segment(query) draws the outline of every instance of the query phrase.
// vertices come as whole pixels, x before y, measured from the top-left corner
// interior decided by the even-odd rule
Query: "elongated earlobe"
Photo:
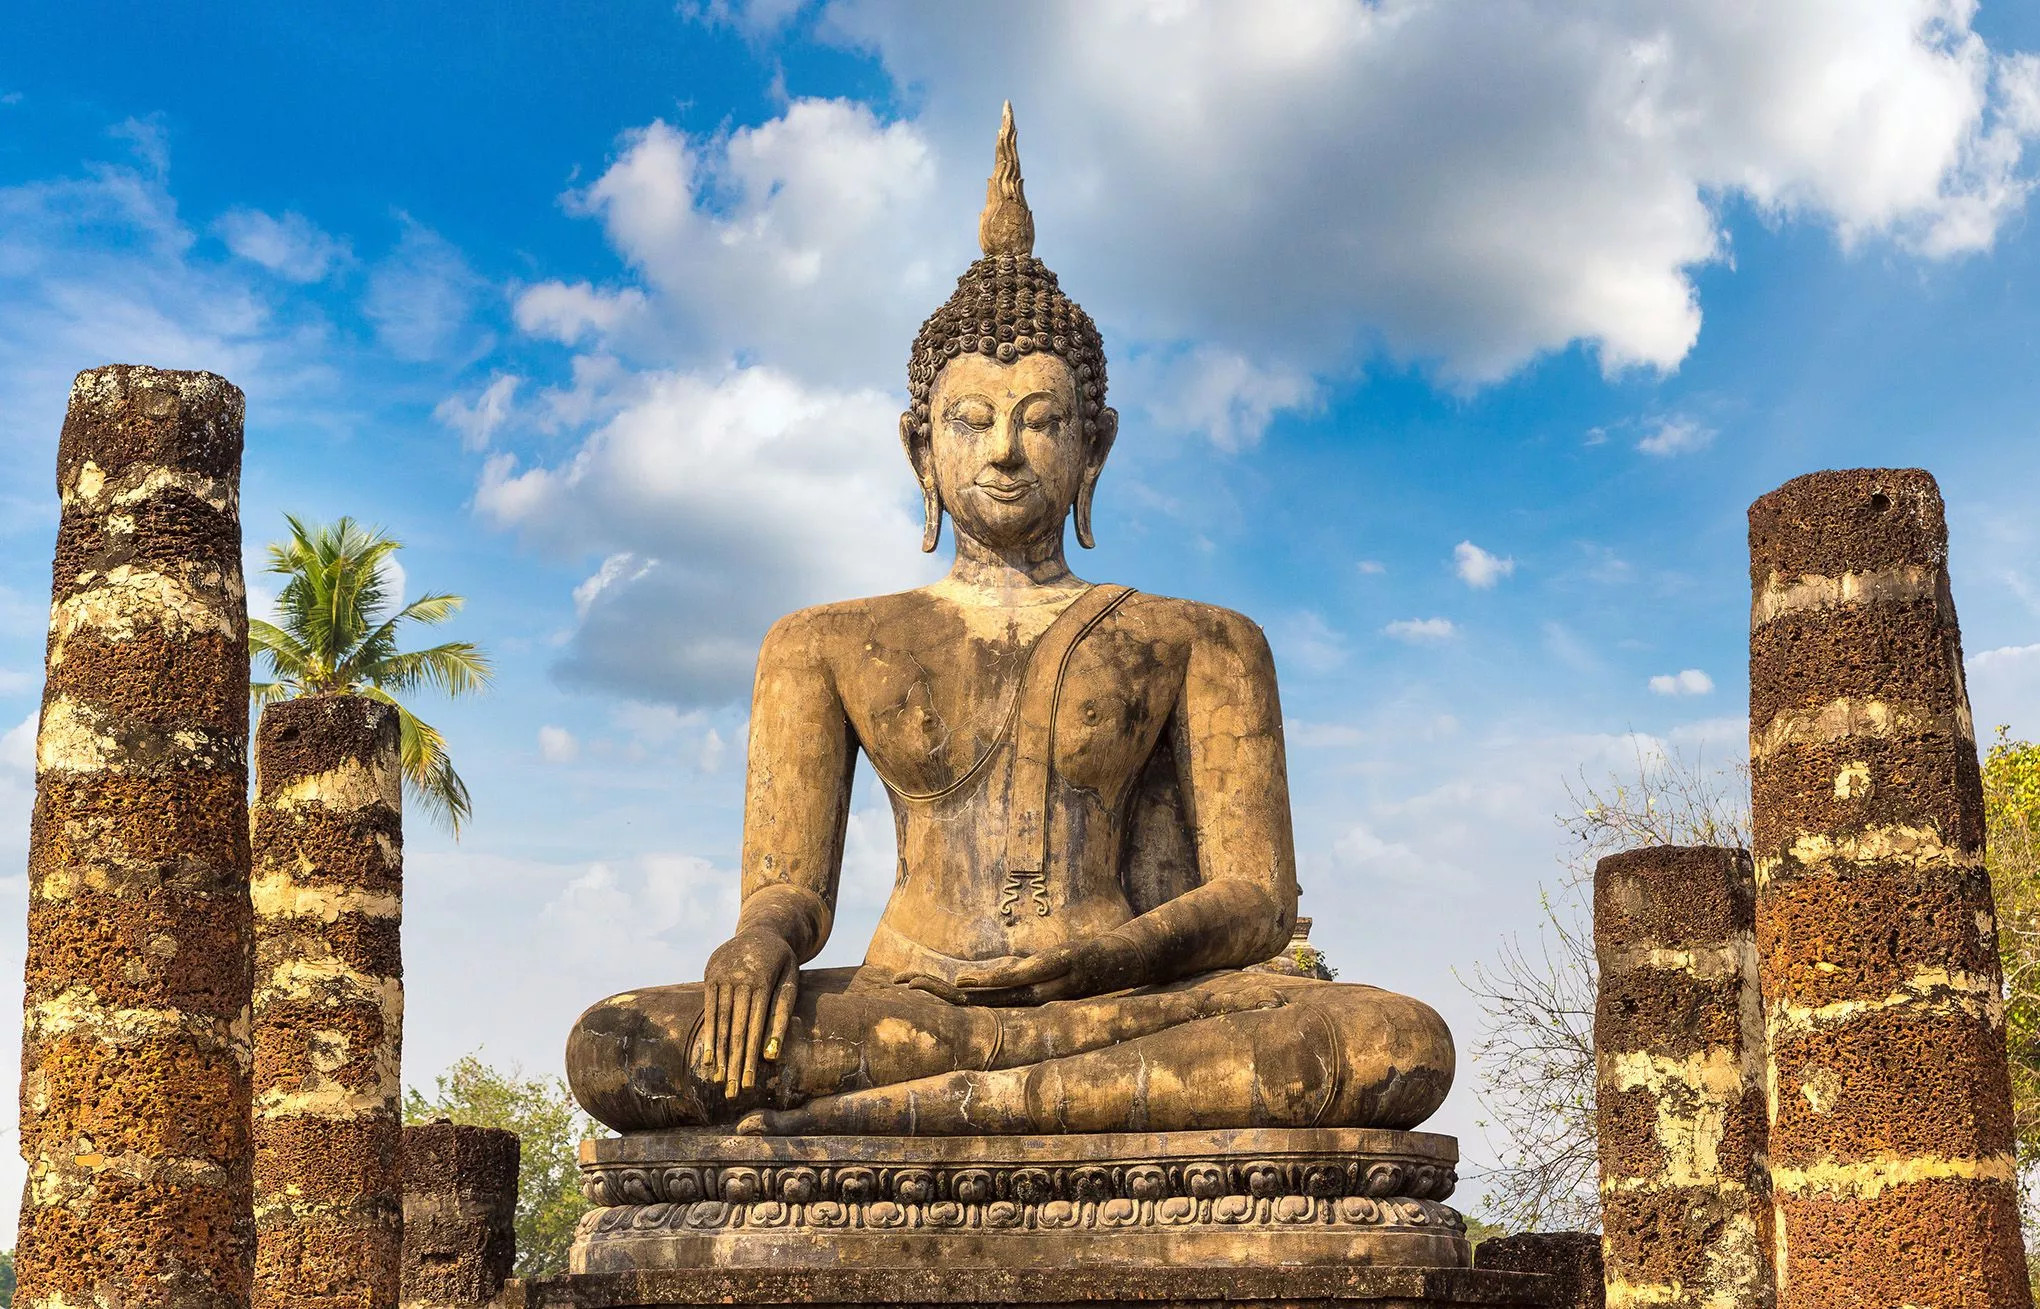
[[[1118,416],[1115,410],[1108,407],[1101,410],[1095,422],[1093,439],[1093,454],[1080,483],[1074,507],[1074,525],[1079,544],[1086,549],[1096,548],[1092,525],[1092,509],[1095,490],[1105,462],[1117,434]]]
[[[1094,493],[1100,469],[1086,473],[1080,485],[1074,507],[1074,522],[1077,539],[1082,547],[1088,549],[1095,548],[1095,540],[1091,524],[1091,512]]]
[[[932,482],[924,482],[922,486],[924,507],[924,530],[921,543],[922,552],[934,552],[939,544],[942,512],[939,496]]]
[[[924,529],[921,547],[924,552],[934,552],[939,544],[942,508],[928,456],[927,434],[916,420],[914,411],[902,412],[899,425],[900,438],[923,494],[924,514]]]

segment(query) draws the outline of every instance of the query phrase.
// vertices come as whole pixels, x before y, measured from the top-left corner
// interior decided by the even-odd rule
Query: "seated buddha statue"
[[[1117,431],[1099,330],[1036,257],[1008,105],[979,234],[983,252],[914,340],[900,434],[925,504],[924,550],[935,550],[945,514],[955,530],[955,561],[944,579],[914,591],[805,608],[774,624],[759,653],[750,727],[738,924],[695,984],[656,986],[606,998],[578,1019],[566,1052],[571,1088],[592,1116],[623,1133],[701,1126],[759,1134],[1033,1134],[1269,1127],[1414,1127],[1440,1106],[1454,1075],[1454,1046],[1441,1018],[1421,1002],[1376,988],[1256,969],[1288,943],[1299,902],[1275,667],[1262,631],[1233,611],[1079,579],[1065,561],[1065,525],[1091,547],[1093,496]],[[803,970],[831,937],[855,759],[861,750],[882,782],[896,820],[895,883],[861,968]]]

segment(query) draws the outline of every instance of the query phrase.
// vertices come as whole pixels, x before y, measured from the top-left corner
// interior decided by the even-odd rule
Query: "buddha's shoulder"
[[[883,636],[890,644],[920,629],[945,625],[954,607],[936,601],[923,589],[823,603],[787,613],[773,624],[765,639],[765,651],[790,653],[809,648],[826,654],[851,641],[860,645],[874,636]]]
[[[1136,591],[1119,607],[1128,620],[1151,627],[1158,634],[1172,637],[1194,647],[1212,644],[1249,651],[1266,650],[1266,640],[1261,628],[1250,618],[1234,610],[1204,602]]]

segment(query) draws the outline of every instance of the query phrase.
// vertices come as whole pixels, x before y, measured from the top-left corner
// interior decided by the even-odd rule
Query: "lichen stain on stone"
[[[1865,698],[1839,697],[1813,710],[1788,710],[1780,713],[1752,737],[1752,757],[1758,763],[1793,745],[1823,745],[1854,737],[1899,740],[1935,735],[1954,735],[1967,742],[1974,742],[1974,724],[1966,700],[1959,702],[1954,713],[1944,714],[1916,705]]]
[[[1906,564],[1891,568],[1829,576],[1805,574],[1788,583],[1774,573],[1761,590],[1752,605],[1752,631],[1787,613],[1933,596],[1937,593],[1943,569],[1937,565]]]
[[[1826,1114],[1839,1102],[1843,1089],[1842,1080],[1832,1069],[1824,1066],[1815,1066],[1803,1072],[1800,1079],[1800,1091],[1815,1114]]]
[[[190,581],[162,572],[121,564],[99,577],[96,584],[52,606],[49,666],[53,669],[63,664],[63,643],[78,630],[89,630],[110,641],[132,640],[142,627],[179,636],[218,634],[237,640],[246,630],[242,608],[245,592],[237,571],[224,574],[214,570]]]
[[[262,807],[285,811],[317,805],[336,812],[356,811],[379,803],[394,809],[400,808],[402,780],[399,769],[372,766],[352,761],[338,767],[298,779],[261,801]]]
[[[251,900],[255,915],[260,918],[312,918],[329,925],[350,914],[375,919],[391,919],[401,916],[401,899],[397,894],[371,892],[354,888],[304,885],[289,873],[273,873],[255,879],[251,884]]]
[[[217,1018],[172,1007],[108,1007],[93,988],[80,986],[70,988],[26,1007],[24,1018],[24,1039],[33,1042],[51,1041],[73,1032],[89,1032],[105,1044],[122,1045],[154,1040],[173,1033],[195,1041],[202,1048],[221,1048],[232,1036],[220,1032]]]
[[[1848,1194],[1861,1199],[1872,1199],[1890,1188],[1941,1179],[1981,1180],[2015,1184],[2017,1177],[2016,1159],[2011,1153],[1979,1157],[1952,1157],[1928,1155],[1882,1158],[1852,1162],[1822,1161],[1803,1168],[1773,1163],[1771,1170],[1773,1188],[1778,1193],[1796,1196],[1819,1192]]]
[[[1918,869],[1964,865],[1977,860],[1977,854],[1945,843],[1937,827],[1893,824],[1868,826],[1858,832],[1839,835],[1808,833],[1798,836],[1790,845],[1790,857],[1803,866],[1845,863],[1889,862]]]
[[[1934,1012],[1957,1011],[2001,1026],[2004,1014],[2003,994],[1996,977],[1934,967],[1917,971],[1897,989],[1882,997],[1849,999],[1816,1006],[1802,1006],[1780,1000],[1772,1005],[1772,1024],[1778,1028],[1804,1031],[1839,1025],[1862,1015],[1905,1006],[1917,1006]],[[1814,964],[1815,971],[1834,973],[1836,967],[1823,961]]]

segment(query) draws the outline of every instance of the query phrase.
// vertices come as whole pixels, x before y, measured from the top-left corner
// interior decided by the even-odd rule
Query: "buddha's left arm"
[[[1238,613],[1213,609],[1198,613],[1199,630],[1189,658],[1174,727],[1181,734],[1180,781],[1197,853],[1201,885],[1115,930],[1139,955],[1150,982],[1260,962],[1273,957],[1290,938],[1296,913],[1297,887],[1282,724],[1272,653],[1260,629]]]

